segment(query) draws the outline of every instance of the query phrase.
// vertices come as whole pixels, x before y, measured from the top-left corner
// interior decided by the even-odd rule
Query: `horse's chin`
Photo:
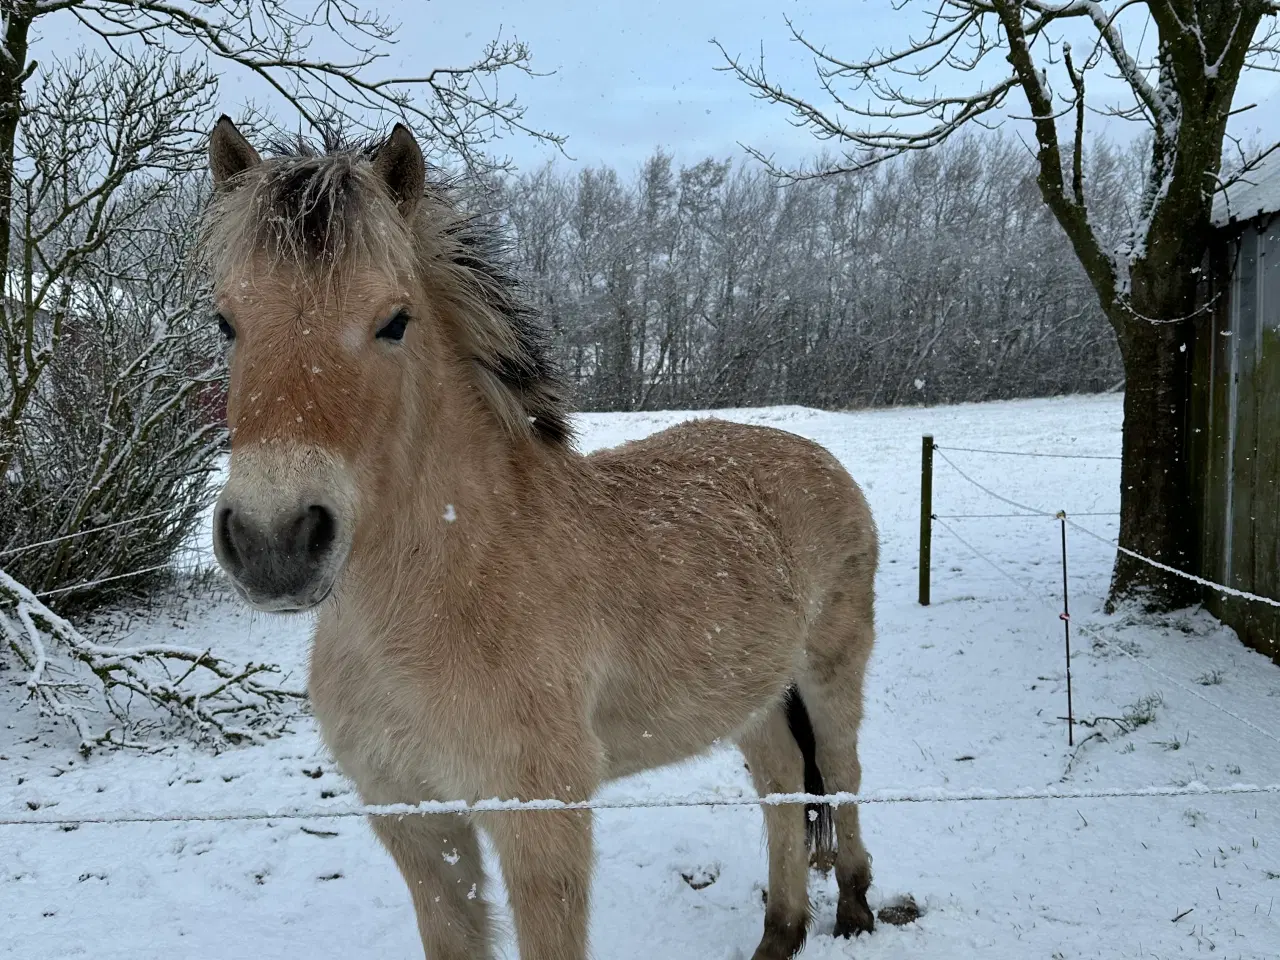
[[[231,580],[232,586],[243,601],[254,610],[258,612],[283,616],[296,615],[314,612],[333,596],[334,585],[332,581],[318,591],[313,591],[311,595],[302,598],[294,597],[256,597],[235,581]]]

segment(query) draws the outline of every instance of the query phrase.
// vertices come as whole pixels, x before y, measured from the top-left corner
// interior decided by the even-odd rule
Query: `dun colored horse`
[[[429,181],[420,146],[402,125],[373,148],[285,146],[264,160],[225,116],[211,133],[210,158],[215,190],[204,224],[202,251],[214,283],[217,323],[229,342],[231,467],[214,515],[216,555],[241,596],[257,610],[316,614],[309,689],[323,739],[368,803],[528,798],[586,799],[606,781],[693,756],[725,737],[741,747],[758,791],[858,791],[863,679],[872,646],[877,537],[865,499],[839,462],[820,446],[782,431],[701,419],[589,457],[574,449],[565,391],[535,317],[522,305],[492,229],[461,213],[444,184]],[[500,858],[522,960],[585,960],[593,847],[591,813],[563,810],[372,818],[372,826],[408,882],[426,955],[433,960],[490,959],[493,950],[477,827],[487,831]],[[835,933],[849,937],[874,927],[866,897],[871,875],[855,805],[807,811],[797,806],[766,806],[769,887],[758,960],[787,959],[802,947],[810,920],[809,859],[835,866],[839,892]]]

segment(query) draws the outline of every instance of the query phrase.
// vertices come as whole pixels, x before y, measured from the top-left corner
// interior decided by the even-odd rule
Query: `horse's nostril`
[[[306,509],[303,524],[301,542],[307,555],[314,558],[326,553],[334,541],[336,533],[336,523],[332,514],[327,508],[319,505],[312,505]]]
[[[217,511],[215,519],[215,537],[221,544],[225,558],[233,567],[239,567],[243,564],[242,555],[235,542],[232,520],[233,512],[229,506]]]

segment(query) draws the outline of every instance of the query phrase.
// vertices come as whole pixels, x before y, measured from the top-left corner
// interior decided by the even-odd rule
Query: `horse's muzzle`
[[[322,601],[332,589],[334,568],[332,556],[338,533],[337,520],[330,509],[320,504],[311,504],[290,514],[273,517],[264,523],[230,506],[220,505],[215,514],[214,540],[217,557],[244,599],[259,609],[276,612],[304,611]]]
[[[233,453],[231,475],[215,507],[213,529],[215,555],[240,596],[259,611],[285,613],[309,610],[328,598],[348,555],[354,518],[349,485],[342,469],[328,457],[310,452],[281,457],[261,450],[239,456]]]

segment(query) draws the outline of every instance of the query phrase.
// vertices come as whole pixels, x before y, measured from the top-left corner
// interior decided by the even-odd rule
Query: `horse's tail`
[[[804,793],[823,796],[826,792],[823,776],[817,760],[815,734],[809,713],[797,687],[793,684],[787,688],[784,698],[784,708],[789,729],[802,754]],[[823,870],[829,869],[835,860],[836,842],[833,808],[827,803],[810,803],[805,805],[806,821],[806,836],[813,864]]]

